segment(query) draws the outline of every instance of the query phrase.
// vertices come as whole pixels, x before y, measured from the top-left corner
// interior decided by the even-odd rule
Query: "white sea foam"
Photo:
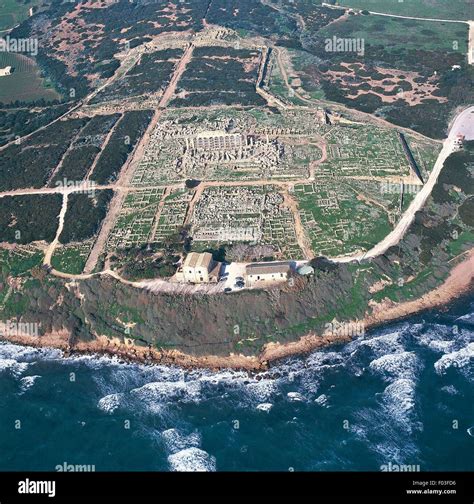
[[[328,399],[327,395],[323,394],[320,395],[320,396],[316,398],[314,402],[320,406],[322,406],[327,407]]]
[[[207,472],[216,471],[216,459],[205,451],[199,448],[191,447],[170,455],[168,459],[171,471],[186,472]]]
[[[404,423],[409,422],[415,406],[415,384],[412,380],[404,378],[396,380],[385,388],[383,395],[383,400],[391,416],[397,421]]]
[[[459,317],[455,320],[455,322],[460,320],[464,322],[467,322],[474,323],[474,313],[469,313]]]
[[[247,384],[245,388],[247,392],[251,397],[253,399],[259,402],[267,401],[277,392],[278,388],[276,383],[274,380],[264,379],[266,380],[254,381]]]
[[[404,351],[402,331],[397,331],[378,336],[361,339],[356,340],[348,345],[348,351],[358,350],[362,348],[369,348],[376,358],[388,354],[399,353]]]
[[[306,401],[306,398],[301,394],[297,392],[289,392],[288,391],[287,396],[290,401],[297,402],[301,402]]]
[[[44,360],[49,359],[55,359],[59,358],[63,355],[62,351],[45,347],[46,348],[38,348],[18,345],[6,342],[0,342],[0,358],[13,359],[19,361],[26,361],[30,362],[40,358]]]
[[[268,412],[272,409],[273,405],[272,403],[261,403],[256,406],[256,410],[257,409],[261,411]]]
[[[416,356],[413,352],[401,352],[399,353],[384,355],[370,362],[369,367],[372,371],[379,375],[384,379],[388,381],[401,378],[415,379],[420,367],[420,365]]]
[[[171,401],[192,402],[197,402],[201,396],[201,384],[197,381],[180,381],[176,382],[154,382],[148,383],[138,388],[131,390],[131,394],[138,396],[142,400],[148,403],[166,403]]]
[[[306,366],[314,368],[332,367],[343,364],[344,358],[340,352],[323,352],[319,351],[311,354],[307,357],[306,362]]]
[[[436,352],[446,353],[452,351],[456,345],[456,341],[453,337],[452,331],[441,325],[433,325],[428,329],[420,332],[414,336],[418,344],[428,348]]]
[[[201,443],[201,435],[196,431],[188,435],[181,434],[176,428],[172,428],[166,430],[161,433],[161,437],[165,445],[167,450],[170,454],[174,454],[186,449],[191,448],[198,448]]]
[[[28,363],[18,362],[14,359],[9,358],[0,359],[0,372],[8,372],[17,377],[21,376],[25,372],[29,365]]]
[[[34,375],[30,376],[26,376],[22,378],[21,377],[20,383],[21,389],[21,393],[25,392],[32,387],[36,381],[41,376],[37,375]]]
[[[455,396],[455,395],[459,395],[459,391],[452,385],[446,385],[441,388],[441,391],[446,392],[447,394]]]
[[[98,402],[98,408],[107,413],[112,413],[120,406],[123,394],[119,393],[114,393],[116,394],[111,394],[101,398]]]
[[[443,355],[434,365],[435,371],[440,375],[445,374],[448,369],[453,368],[460,369],[467,376],[472,376],[474,372],[473,368],[474,354],[474,341],[465,347],[453,352]]]

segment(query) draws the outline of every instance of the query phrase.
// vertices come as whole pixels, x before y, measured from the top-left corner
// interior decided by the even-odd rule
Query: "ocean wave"
[[[459,395],[459,391],[452,385],[447,385],[442,387],[441,386],[441,391],[445,392],[450,395],[454,396]]]
[[[184,472],[211,472],[216,471],[216,459],[200,448],[192,447],[180,451],[174,454],[169,455],[168,460],[171,471]]]
[[[384,355],[370,362],[369,367],[373,372],[381,376],[384,380],[389,381],[396,379],[405,378],[415,380],[421,367],[416,355],[412,352],[406,352]]]
[[[98,408],[103,411],[107,413],[113,413],[121,404],[123,394],[119,393],[114,393],[116,394],[111,394],[101,398],[98,402]]]
[[[354,415],[355,421],[350,427],[350,432],[366,446],[370,451],[376,455],[381,464],[385,464],[389,461],[396,463],[404,463],[408,460],[413,460],[417,457],[418,449],[416,442],[413,438],[412,430],[410,425],[406,423],[403,417],[398,418],[395,422],[386,407],[378,408],[363,408],[356,411]]]
[[[415,392],[415,381],[408,379],[402,378],[395,381],[386,387],[382,395],[383,401],[386,408],[391,417],[400,424],[402,424],[410,433],[414,424]]]
[[[369,349],[374,357],[381,357],[388,354],[400,353],[405,350],[404,344],[405,338],[401,329],[396,331],[383,334],[379,336],[375,336],[363,339],[355,340],[352,346],[347,347],[349,351],[355,351],[363,349]]]
[[[26,371],[29,366],[29,364],[25,362],[18,362],[17,360],[9,358],[0,359],[0,372],[10,372],[13,376],[18,377],[22,375]]]
[[[459,334],[455,338],[452,329],[442,325],[437,324],[433,324],[412,335],[418,345],[428,348],[436,352],[445,353],[453,351],[461,338]]]
[[[176,402],[196,402],[200,400],[201,396],[201,384],[197,381],[182,381],[174,382],[166,381],[164,382],[154,382],[148,383],[138,388],[130,390],[130,393],[140,398],[140,400],[146,403],[167,403],[171,401]]]
[[[199,432],[195,431],[188,435],[184,435],[175,428],[171,428],[166,430],[161,433],[161,438],[165,445],[166,449],[170,454],[174,454],[187,449],[192,448],[198,448],[201,443],[201,436]]]
[[[453,368],[459,369],[467,378],[473,378],[474,371],[472,365],[474,358],[474,341],[465,347],[453,352],[443,355],[439,360],[434,363],[434,367],[437,374],[442,375],[446,373],[448,369]]]
[[[26,376],[20,379],[21,394],[24,393],[32,387],[35,383],[37,379],[41,377],[42,376],[37,375],[33,375],[31,376]]]
[[[273,404],[271,403],[261,403],[256,406],[256,409],[262,411],[267,412],[267,413],[273,408]]]
[[[28,362],[40,359],[44,360],[57,359],[63,356],[63,352],[61,350],[44,347],[45,348],[39,348],[14,344],[6,342],[0,342],[0,358],[9,359],[13,359],[17,361]]]
[[[267,401],[271,398],[278,392],[278,388],[277,384],[274,380],[266,379],[265,380],[255,381],[249,383],[245,386],[245,390],[252,400],[258,402],[263,402]]]

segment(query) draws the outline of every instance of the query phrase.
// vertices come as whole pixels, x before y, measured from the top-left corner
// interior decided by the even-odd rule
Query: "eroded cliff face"
[[[350,300],[351,291],[354,287],[354,278],[347,265],[341,265],[329,272],[319,271],[313,278],[296,277],[293,283],[267,290],[244,291],[227,295],[179,295],[157,294],[121,283],[113,278],[102,276],[79,282],[68,282],[58,279],[45,278],[16,293],[18,304],[24,304],[21,319],[39,323],[41,335],[66,331],[70,334],[69,343],[74,344],[80,341],[90,341],[100,336],[105,336],[122,340],[131,339],[137,344],[155,348],[176,349],[192,355],[228,355],[232,353],[258,354],[266,343],[293,341],[310,330],[323,330],[325,322],[332,320]],[[366,295],[359,305],[359,315],[362,317],[370,295],[365,288]]]
[[[82,295],[81,310],[89,332],[96,335],[104,334],[140,340],[156,347],[175,348],[194,355],[241,353],[247,354],[258,353],[264,344],[273,341],[289,341],[305,333],[310,326],[318,325],[323,326],[328,314],[335,313],[344,301],[341,297],[352,288],[353,278],[345,265],[330,273],[322,272],[312,279],[298,278],[292,287],[276,288],[269,290],[244,291],[233,294],[186,296],[156,294],[121,284],[111,279],[92,279],[81,284],[80,291]],[[313,325],[312,319],[317,319]]]

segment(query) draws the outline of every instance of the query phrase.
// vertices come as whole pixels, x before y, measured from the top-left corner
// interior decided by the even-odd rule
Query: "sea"
[[[114,471],[388,471],[403,467],[416,471],[474,471],[474,297],[461,300],[443,311],[432,311],[370,331],[347,344],[320,350],[305,356],[290,358],[273,365],[269,371],[257,374],[228,370],[213,372],[204,370],[186,371],[176,367],[150,366],[126,363],[106,357],[82,356],[63,358],[60,351],[19,346],[3,342],[0,346],[0,471],[45,471],[73,470]]]

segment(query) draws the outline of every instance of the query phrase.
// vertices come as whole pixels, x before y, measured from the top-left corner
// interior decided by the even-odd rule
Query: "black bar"
[[[9,472],[0,474],[0,504],[42,500],[46,502],[61,501],[66,497],[119,496],[124,497],[139,496],[188,495],[260,495],[264,496],[275,495],[281,496],[310,495],[315,497],[324,496],[356,496],[398,497],[397,502],[428,500],[472,503],[474,495],[473,473],[457,472],[408,472],[400,473],[362,472],[293,472],[272,473],[264,472],[230,473],[220,472],[214,473],[114,472],[63,473],[51,472]],[[55,482],[55,495],[49,498],[47,485],[37,486],[35,482]],[[22,489],[43,490],[43,494],[19,494],[20,484]]]

